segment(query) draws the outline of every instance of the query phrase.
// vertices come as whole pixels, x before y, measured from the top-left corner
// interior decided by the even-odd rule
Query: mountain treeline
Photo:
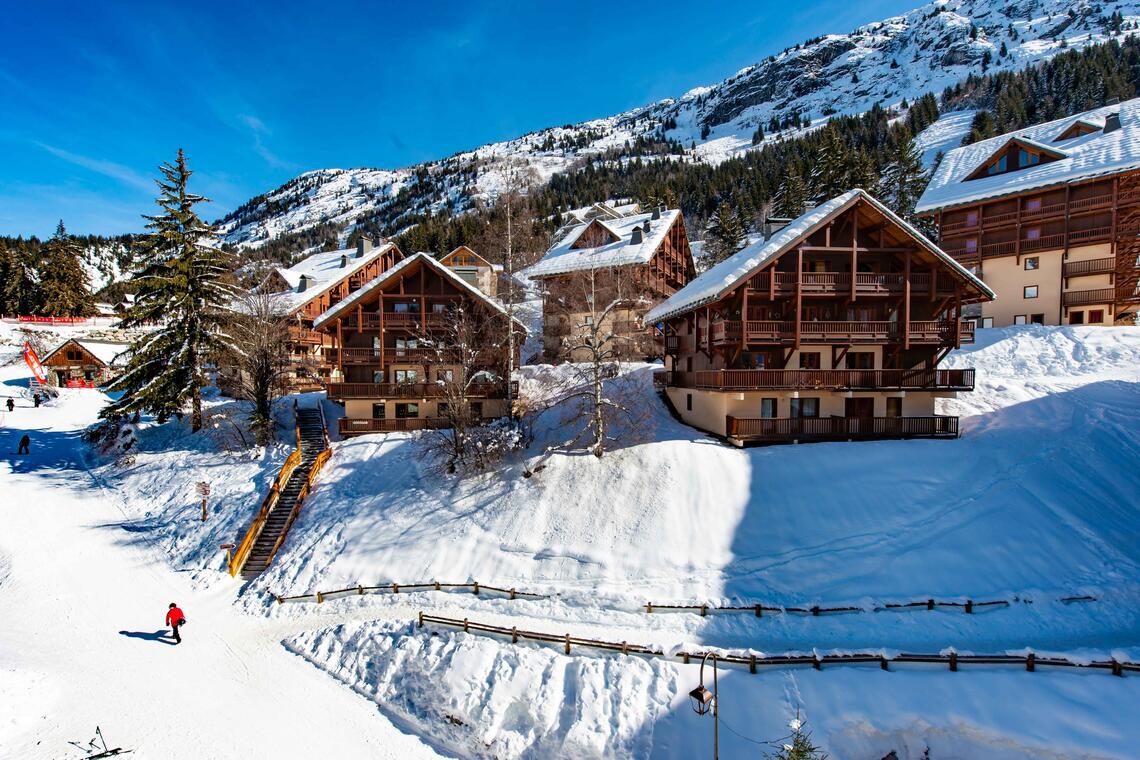
[[[48,240],[42,241],[36,237],[0,237],[0,314],[7,315],[73,317],[95,314],[94,299],[88,269],[100,270],[106,280],[115,270],[124,268],[129,260],[133,237],[129,235],[113,237],[70,235],[61,220],[55,234]],[[122,297],[124,285],[112,281],[100,294],[105,299],[116,300]]]

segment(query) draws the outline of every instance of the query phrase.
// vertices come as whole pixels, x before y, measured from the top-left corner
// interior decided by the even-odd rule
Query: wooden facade
[[[648,310],[682,288],[695,277],[695,267],[682,215],[678,212],[647,261],[642,264],[625,264],[608,269],[602,266],[595,274],[603,283],[598,291],[605,292],[608,288],[605,280],[623,279],[628,302],[610,315],[606,330],[614,335],[621,355],[632,359],[659,358],[664,354],[664,346],[659,332],[641,320]],[[544,354],[547,361],[586,360],[584,356],[567,356],[562,346],[566,338],[588,315],[580,288],[576,286],[584,276],[582,270],[557,274],[533,276],[542,283],[544,322]],[[601,246],[630,244],[630,238],[618,234],[601,219],[593,219],[570,246],[574,250]],[[660,210],[652,215],[646,214],[645,230],[660,216]]]
[[[676,410],[688,423],[740,443],[957,436],[957,420],[934,414],[934,398],[973,389],[973,370],[937,370],[938,363],[951,350],[973,340],[973,324],[961,318],[964,306],[990,299],[982,285],[941,256],[863,192],[856,191],[835,201],[832,212],[765,257],[713,300],[664,317],[666,370],[658,377]],[[754,257],[748,249],[737,256],[744,262]],[[668,301],[661,308],[670,314]]]
[[[446,344],[453,336],[455,315],[461,311],[504,322],[507,318],[495,302],[429,255],[419,252],[368,285],[366,292],[346,302],[341,302],[320,317],[318,328],[332,343],[327,352],[331,368],[328,397],[345,405],[345,416],[338,424],[342,435],[445,427],[440,399],[448,397],[448,383],[466,382],[474,418],[499,418],[508,414],[506,375],[508,360],[506,348],[478,348],[477,365],[468,365],[468,378],[458,360],[452,361]],[[521,344],[526,332],[516,320],[517,346]],[[472,379],[481,374],[493,379],[477,382]]]
[[[60,387],[96,387],[110,381],[115,373],[111,361],[98,357],[91,347],[75,339],[69,339],[55,349],[41,360],[49,385]],[[118,353],[126,348],[117,346],[111,349],[111,344],[102,344],[109,347],[109,351],[100,353]]]
[[[998,293],[996,302],[981,309],[981,325],[992,326],[1027,323],[1058,324],[1113,324],[1132,320],[1140,302],[1136,292],[1140,271],[1137,265],[1140,245],[1140,171],[1128,171],[1083,182],[1036,188],[992,199],[947,207],[928,212],[937,225],[939,245],[963,265],[970,267]]]

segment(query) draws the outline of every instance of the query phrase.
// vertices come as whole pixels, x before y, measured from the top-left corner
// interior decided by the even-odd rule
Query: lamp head
[[[689,693],[694,711],[699,715],[703,715],[709,712],[713,704],[714,695],[702,684]]]

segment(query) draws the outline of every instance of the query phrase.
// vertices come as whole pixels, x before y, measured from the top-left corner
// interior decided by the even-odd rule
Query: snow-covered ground
[[[47,410],[19,409],[4,419],[0,449],[33,425],[34,457],[2,464],[5,494],[0,513],[0,712],[0,748],[18,747],[17,756],[55,756],[99,722],[117,743],[146,750],[172,740],[201,749],[192,756],[237,756],[287,721],[294,740],[362,742],[325,751],[348,758],[383,750],[431,753],[388,721],[428,738],[435,750],[479,757],[676,757],[707,754],[712,725],[686,706],[697,665],[527,646],[412,624],[417,611],[548,632],[696,650],[708,647],[754,653],[875,651],[1054,652],[1078,659],[1140,659],[1140,328],[1028,327],[979,331],[979,343],[951,355],[948,365],[978,368],[978,388],[940,409],[964,417],[962,439],[734,449],[671,419],[650,389],[650,365],[630,367],[645,419],[602,458],[556,453],[529,479],[516,459],[494,476],[447,479],[425,469],[414,436],[390,433],[340,442],[273,568],[244,588],[224,574],[218,544],[238,535],[287,451],[287,442],[250,453],[225,453],[212,438],[192,437],[176,424],[142,427],[134,463],[116,465],[88,453],[76,438],[101,403],[96,391],[68,391]],[[835,758],[920,758],[928,747],[932,758],[1133,757],[1139,741],[1140,678],[1089,672],[898,668],[886,674],[871,666],[722,672],[721,747],[725,757],[756,757],[799,710],[819,743]],[[644,602],[874,606],[928,598],[1017,599],[1012,606],[969,616],[958,610],[865,613],[832,616],[644,614]],[[313,604],[274,604],[270,593],[295,594],[365,583],[472,580],[553,595],[531,602],[457,593],[369,595]],[[192,619],[180,650],[118,631],[156,632],[167,601],[180,601]],[[539,423],[530,459],[566,435],[565,421],[551,415]],[[205,526],[195,517],[193,483],[205,477],[214,485],[214,512]],[[539,365],[522,370],[524,389],[557,372]],[[289,651],[334,676],[322,680]],[[1097,601],[1063,604],[1070,595],[1092,595]],[[0,369],[12,384],[20,367]]]

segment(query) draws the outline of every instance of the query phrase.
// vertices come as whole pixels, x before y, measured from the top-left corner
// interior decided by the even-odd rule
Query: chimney
[[[1105,134],[1121,129],[1120,112],[1109,113],[1106,117],[1103,132]]]
[[[645,220],[642,226],[643,233],[648,234],[650,230],[650,224],[649,220]]]
[[[364,254],[372,250],[373,246],[373,242],[369,238],[363,237],[358,240],[356,257],[360,258],[364,256]]]
[[[641,227],[635,227],[633,230],[630,242],[631,245],[640,245],[643,241],[643,235]]]
[[[765,240],[769,239],[779,231],[788,225],[792,220],[787,218],[766,217],[763,227],[763,232]]]
[[[659,220],[661,216],[660,206],[655,206],[652,211],[652,220]]]
[[[305,292],[308,286],[308,282],[309,278],[308,275],[301,275],[297,288],[297,292],[300,293]]]
[[[340,259],[340,268],[346,268],[348,263],[348,259],[347,255],[342,255]]]

